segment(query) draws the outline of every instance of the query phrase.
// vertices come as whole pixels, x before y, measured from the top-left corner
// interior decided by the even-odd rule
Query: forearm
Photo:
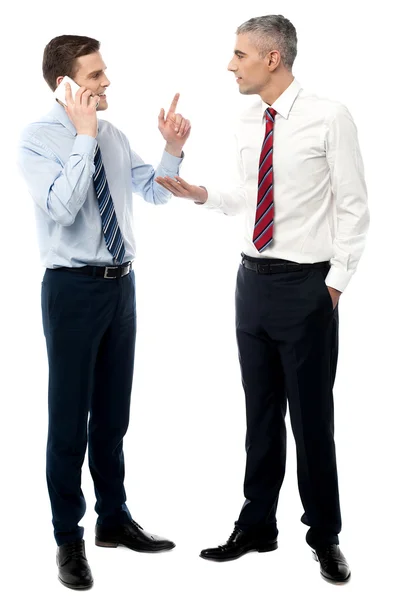
[[[346,184],[337,176],[337,172],[333,170],[333,183],[334,199],[336,207],[336,226],[333,241],[333,252],[330,261],[331,267],[326,279],[326,284],[331,287],[343,292],[356,270],[365,246],[370,218],[367,200],[367,191],[362,168],[352,168],[351,177],[347,173]]]
[[[219,191],[201,185],[200,187],[207,191],[207,199],[203,202],[199,201],[195,204],[203,204],[206,208],[216,210],[226,215],[231,216],[237,215],[245,209],[245,190],[241,187],[237,187],[234,189],[227,191]]]
[[[184,156],[178,157],[164,151],[163,155],[159,164],[155,170],[151,165],[145,163],[138,155],[131,151],[134,166],[132,169],[132,175],[133,191],[141,195],[145,201],[156,205],[167,203],[171,196],[171,193],[155,181],[155,177],[166,177],[164,176],[174,177],[179,174],[179,168]]]
[[[94,159],[95,139],[90,136],[78,135],[76,139],[70,155],[63,167],[56,156],[52,154],[51,150],[40,145],[38,141],[25,143],[21,149],[20,166],[22,173],[28,185],[29,190],[34,200],[51,219],[65,227],[73,224],[79,211],[85,202],[94,171]]]
[[[77,136],[75,143],[69,158],[60,175],[55,181],[49,192],[47,200],[48,212],[52,219],[65,226],[73,224],[78,213],[87,199],[88,190],[92,180],[95,169],[94,164],[94,159],[95,139],[88,136]],[[89,140],[93,139],[94,143]]]
[[[336,235],[333,241],[333,254],[330,261],[331,267],[326,278],[326,285],[342,292],[344,291],[356,270],[365,246],[366,239],[369,223],[369,212],[367,206],[364,206],[364,210],[362,216],[359,215],[359,219],[351,224],[346,222],[343,228],[344,219],[339,223]]]

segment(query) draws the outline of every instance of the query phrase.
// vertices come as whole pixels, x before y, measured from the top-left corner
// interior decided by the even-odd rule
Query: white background
[[[236,26],[256,15],[281,13],[298,28],[298,55],[293,71],[303,87],[347,104],[357,124],[369,191],[371,225],[366,248],[356,274],[340,300],[340,352],[335,390],[336,436],[343,521],[341,547],[351,564],[353,579],[340,589],[323,582],[304,539],[307,528],[299,522],[302,511],[296,484],[295,452],[290,432],[287,471],[279,506],[279,550],[269,554],[249,554],[237,561],[221,564],[203,561],[197,556],[202,548],[226,541],[243,502],[245,416],[234,331],[234,287],[241,246],[241,220],[206,211],[183,199],[172,199],[167,206],[153,208],[135,196],[137,255],[138,334],[130,428],[125,442],[127,502],[134,518],[148,530],[174,539],[176,550],[159,555],[140,554],[124,549],[102,549],[94,546],[94,494],[86,463],[82,479],[88,507],[84,520],[87,554],[95,577],[91,598],[128,597],[140,599],[299,598],[359,598],[378,593],[395,598],[397,555],[397,366],[398,358],[397,291],[398,184],[397,152],[398,122],[394,41],[398,37],[389,2],[357,6],[355,2],[147,2],[37,2],[11,4],[1,23],[2,222],[0,278],[2,304],[1,413],[1,485],[2,597],[65,598],[75,593],[58,584],[49,504],[45,480],[45,450],[47,427],[47,359],[41,321],[40,286],[43,270],[39,260],[31,198],[15,167],[15,148],[21,127],[50,110],[53,98],[41,75],[42,49],[53,36],[69,33],[99,38],[111,82],[108,112],[101,115],[127,133],[133,149],[148,162],[158,163],[164,144],[157,127],[159,107],[168,107],[175,91],[181,92],[180,111],[193,122],[181,175],[191,183],[229,187],[230,120],[255,98],[240,96],[233,76],[226,69],[234,47]]]

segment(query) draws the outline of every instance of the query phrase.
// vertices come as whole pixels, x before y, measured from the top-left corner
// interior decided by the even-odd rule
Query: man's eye
[[[93,77],[97,79],[100,75],[100,73],[98,73],[93,76]]]

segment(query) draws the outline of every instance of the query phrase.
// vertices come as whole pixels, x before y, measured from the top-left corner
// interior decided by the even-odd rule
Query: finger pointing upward
[[[180,95],[179,93],[176,93],[170,106],[167,117],[168,116],[176,112],[176,109],[177,105]]]

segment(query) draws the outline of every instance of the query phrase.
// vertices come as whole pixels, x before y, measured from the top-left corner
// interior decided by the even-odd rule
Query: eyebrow
[[[107,68],[108,67],[104,67],[104,69],[97,70],[90,73],[87,75],[90,76],[98,73],[102,73],[101,72],[106,70]]]

